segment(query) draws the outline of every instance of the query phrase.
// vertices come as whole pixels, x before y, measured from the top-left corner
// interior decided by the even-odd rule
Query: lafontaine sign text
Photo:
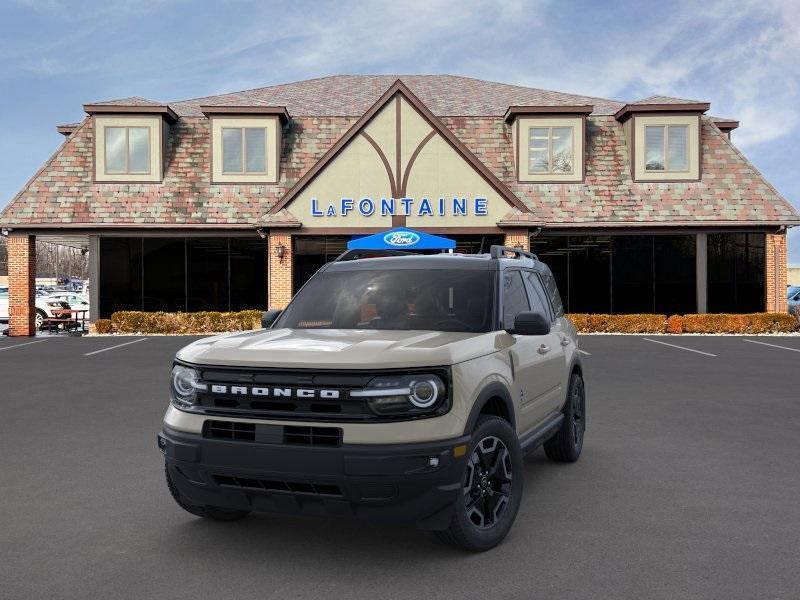
[[[488,216],[487,198],[479,197],[470,198],[464,197],[454,197],[430,199],[426,197],[420,199],[410,198],[388,198],[374,199],[367,197],[359,199],[342,197],[340,200],[320,203],[317,198],[311,197],[311,217],[347,217],[350,213],[354,212],[364,217],[376,216],[428,216],[432,217],[459,216]]]

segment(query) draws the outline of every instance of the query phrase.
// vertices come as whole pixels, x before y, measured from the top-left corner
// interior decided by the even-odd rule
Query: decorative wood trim
[[[395,179],[392,172],[391,166],[384,152],[373,138],[364,130],[359,134],[366,139],[375,150],[382,162],[386,170],[390,185],[390,189],[393,197],[397,197],[397,191]]]
[[[85,112],[91,115],[118,115],[122,114],[139,115],[152,115],[157,114],[165,118],[171,122],[177,121],[179,117],[168,105],[148,105],[144,106],[134,105],[114,105],[92,104],[85,104],[83,108]]]
[[[399,190],[400,197],[405,197],[407,192],[407,185],[412,167],[418,155],[429,141],[436,135],[436,131],[433,130],[422,140],[415,149],[410,157],[405,170]]]
[[[503,117],[505,122],[509,123],[517,117],[522,115],[527,116],[538,114],[546,114],[547,116],[570,115],[580,114],[587,115],[593,112],[593,105],[530,105],[526,106],[512,105],[507,110]]]
[[[511,205],[526,213],[530,212],[527,206],[476,157],[466,147],[402,82],[398,79],[351,127],[298,181],[268,213],[274,213],[280,211],[296,197],[338,153],[346,147],[350,142],[397,93],[401,94],[412,106],[450,145],[459,154],[483,177],[485,181]]]
[[[710,109],[710,103],[698,102],[696,103],[668,104],[627,104],[614,114],[615,119],[621,122],[625,121],[631,115],[638,113],[650,113],[654,112],[665,113],[676,113],[680,114],[691,113],[703,114]]]
[[[261,115],[278,116],[283,124],[287,123],[291,118],[285,106],[243,106],[231,105],[227,106],[215,105],[200,105],[200,111],[207,117],[214,115],[220,116],[231,115]]]

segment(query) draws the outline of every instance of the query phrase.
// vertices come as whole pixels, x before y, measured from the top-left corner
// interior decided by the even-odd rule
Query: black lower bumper
[[[191,504],[267,512],[361,518],[373,520],[412,523],[423,529],[445,529],[450,522],[453,506],[460,493],[466,455],[454,456],[453,449],[469,443],[469,436],[437,442],[408,444],[362,445],[347,444],[335,447],[321,447],[209,439],[197,434],[189,434],[166,428],[158,436],[158,448],[164,453],[170,477],[182,496]]]

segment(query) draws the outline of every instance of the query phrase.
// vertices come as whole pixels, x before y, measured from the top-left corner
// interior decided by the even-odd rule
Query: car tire
[[[196,516],[216,521],[234,521],[242,519],[249,515],[250,511],[223,508],[205,505],[201,506],[190,504],[183,498],[171,478],[168,467],[165,463],[165,475],[168,488],[173,498],[178,505],[186,511]]]
[[[40,309],[35,309],[35,329],[38,330],[42,329],[44,321],[47,317],[46,313]]]
[[[454,514],[447,530],[435,533],[443,542],[474,552],[482,552],[493,548],[505,538],[512,526],[517,514],[522,497],[524,469],[522,453],[516,433],[508,422],[498,417],[481,416],[473,432],[463,477],[461,493],[454,508]]]
[[[562,410],[564,418],[558,432],[543,445],[546,456],[552,461],[569,463],[577,461],[581,454],[586,424],[585,395],[585,389],[582,377],[579,373],[572,373],[568,388],[567,399]]]

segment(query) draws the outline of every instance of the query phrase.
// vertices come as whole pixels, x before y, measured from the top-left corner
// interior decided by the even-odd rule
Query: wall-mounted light
[[[2,230],[0,230],[0,234],[2,234],[2,236],[6,237],[9,235],[10,231],[8,228],[2,228]]]
[[[259,228],[255,231],[257,231],[257,233],[261,239],[266,239],[267,237],[267,235],[264,229],[263,228]]]
[[[279,259],[279,263],[282,264],[286,252],[286,248],[283,244],[279,244],[275,249],[275,254],[278,258]]]

